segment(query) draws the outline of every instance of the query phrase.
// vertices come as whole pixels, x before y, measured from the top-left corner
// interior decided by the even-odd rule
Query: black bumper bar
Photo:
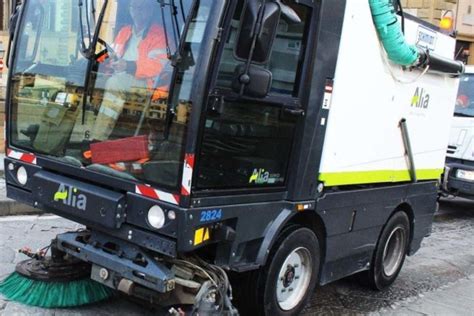
[[[474,181],[467,180],[458,178],[456,174],[458,170],[474,171],[474,166],[456,163],[450,163],[446,165],[442,188],[445,193],[457,195],[463,197],[474,198]]]

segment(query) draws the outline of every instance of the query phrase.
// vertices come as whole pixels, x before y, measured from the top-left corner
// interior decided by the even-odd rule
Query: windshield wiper
[[[84,86],[84,90],[82,104],[82,125],[85,125],[86,107],[88,96],[90,91],[90,87],[91,73],[92,69],[97,62],[95,53],[97,44],[99,40],[99,36],[101,28],[105,14],[106,9],[108,5],[108,0],[104,0],[95,28],[93,39],[91,43],[89,48],[85,51],[81,52],[89,61],[85,78]],[[95,16],[95,6],[92,5],[94,13],[93,15]],[[82,30],[82,19],[80,23]],[[80,0],[80,4],[82,4],[82,0]],[[79,11],[81,12],[82,7]]]
[[[191,3],[190,11],[185,21],[185,23],[176,52],[172,59],[172,63],[171,64],[174,68],[170,86],[168,94],[168,98],[166,116],[166,123],[164,131],[164,139],[167,140],[168,139],[175,114],[175,102],[177,98],[174,92],[176,85],[177,79],[180,74],[180,65],[183,59],[182,57],[184,53],[184,48],[186,44],[186,38],[192,21],[197,13],[197,11],[199,0],[193,0],[192,5]]]
[[[173,27],[173,31],[175,42],[176,43],[180,40],[181,36],[179,28],[178,15],[178,8],[175,3],[175,0],[171,0],[170,5],[171,16]]]
[[[89,0],[85,0],[85,11],[87,15],[86,19],[87,27],[88,36],[92,35],[91,34],[91,26],[89,14]],[[90,40],[90,36],[89,38],[89,42],[91,45]],[[93,1],[95,0],[91,0]]]
[[[181,15],[183,23],[187,22],[186,21],[186,19],[184,7],[183,0],[180,0],[180,3]]]
[[[174,69],[171,78],[168,94],[168,99],[165,120],[165,128],[163,134],[163,140],[168,140],[171,127],[175,114],[174,106],[176,97],[174,96],[174,92],[177,79],[180,70],[179,65],[181,62],[187,34],[193,18],[194,18],[198,6],[199,0],[193,0],[190,8],[190,12],[186,19],[183,7],[185,6],[181,3],[181,9],[183,18],[185,22],[184,27],[181,33],[178,33],[179,37],[179,43],[174,43],[177,45],[175,53],[171,55],[171,50],[169,44],[167,25],[165,18],[164,9],[166,5],[172,6],[172,18],[173,28],[179,30],[178,19],[177,20],[178,14],[177,7],[174,0],[170,0],[170,3],[165,3],[165,0],[158,0],[161,6],[161,11],[163,20],[163,24],[168,57],[171,61],[171,65]],[[135,136],[138,135],[142,127],[144,120],[146,114],[151,105],[152,100],[152,96],[150,96],[149,101],[142,114],[137,128],[135,132]],[[160,86],[159,80],[156,80],[152,92]]]
[[[104,0],[104,2],[99,15],[94,34],[94,36],[90,49],[90,54],[95,57],[95,53],[97,44],[99,39],[100,30],[105,16],[105,12],[108,4],[108,0]]]
[[[185,26],[181,34],[179,30],[178,13],[178,7],[175,2],[175,0],[168,0],[169,2],[165,0],[157,0],[160,5],[163,24],[167,56],[168,60],[171,60],[171,64],[174,68],[177,63],[175,62],[176,58],[180,55],[179,51],[183,44],[182,35],[186,33],[190,23],[186,24],[186,17],[182,0],[180,0],[180,5],[181,13]],[[175,52],[172,54],[169,41],[168,28],[165,16],[165,6],[170,6],[170,10],[173,36],[174,38]],[[174,113],[170,105],[169,98],[166,113],[166,124],[164,134],[165,141],[168,137],[170,125],[172,124],[172,120],[174,116]],[[146,114],[151,106],[153,95],[152,93],[144,110],[141,116],[134,135],[138,136],[143,125]],[[156,90],[160,85],[159,79],[156,79],[152,91]],[[173,83],[176,77],[175,75],[176,71],[174,71],[172,77],[172,81]],[[172,88],[170,86],[169,95],[170,96],[172,92]],[[191,16],[193,16],[194,12],[192,8]],[[195,5],[194,1],[192,5],[193,9]]]
[[[474,114],[472,115],[462,113],[456,112],[455,111],[454,116],[463,117],[474,117]]]
[[[176,4],[176,0],[157,0],[160,5],[161,13],[163,24],[167,55],[170,60],[175,56],[178,49],[178,45],[181,40],[180,24],[178,19],[179,13],[178,5]],[[171,23],[171,31],[173,38],[175,49],[174,53],[170,52],[172,51],[169,38],[170,37],[169,32],[165,11],[165,6],[169,6],[170,17]],[[180,7],[181,15],[184,25],[186,22],[186,16],[184,10],[184,3],[180,0]]]
[[[165,1],[166,0],[158,0],[158,1],[160,4],[160,8],[163,24],[165,41],[167,57],[169,59],[173,58],[172,57],[171,49],[170,47],[168,31],[168,27],[165,16],[165,6],[168,5]]]
[[[81,38],[81,54],[86,58],[88,57],[85,55],[88,50],[88,48],[86,48],[85,38],[84,33],[83,16],[82,12],[83,8],[84,5],[82,0],[79,0],[78,4],[79,10],[79,23]],[[89,29],[89,33],[87,36],[90,40],[90,31]],[[87,1],[89,0],[85,0]]]
[[[89,39],[89,45],[90,46],[86,47],[84,34],[83,15],[82,11],[83,11],[84,4],[83,0],[79,0],[79,24],[81,36],[81,54],[89,60],[95,58],[96,54],[95,53],[97,44],[99,40],[100,29],[102,25],[108,3],[108,0],[104,0],[97,22],[95,25],[94,34],[91,33],[91,25],[90,16],[95,19],[96,8],[92,0],[91,7],[91,12],[89,12],[89,0],[85,0],[86,19],[87,31],[88,32],[87,36]]]
[[[198,5],[199,0],[193,0],[192,4],[191,5],[189,14],[185,20],[185,22],[183,30],[179,40],[179,43],[177,43],[177,47],[176,52],[172,59],[172,66],[174,67],[178,66],[179,63],[181,63],[187,35],[192,21],[192,19],[194,19]],[[183,6],[181,9],[184,10]],[[172,0],[173,2],[174,4],[174,0]],[[184,16],[184,11],[183,14]]]

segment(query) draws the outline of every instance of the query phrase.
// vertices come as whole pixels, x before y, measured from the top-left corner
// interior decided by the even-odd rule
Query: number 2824
[[[200,222],[207,222],[214,221],[222,219],[222,209],[215,209],[217,210],[202,211],[201,214]]]

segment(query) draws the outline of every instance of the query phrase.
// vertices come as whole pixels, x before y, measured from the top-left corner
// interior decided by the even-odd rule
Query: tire
[[[308,299],[316,285],[318,278],[320,259],[319,241],[314,232],[309,229],[298,226],[291,226],[283,231],[270,252],[266,265],[259,270],[241,276],[239,284],[240,299],[237,300],[237,306],[241,315],[257,315],[280,316],[298,315],[304,308]]]
[[[372,261],[370,270],[366,272],[364,279],[369,286],[375,290],[382,290],[388,287],[395,281],[399,274],[405,260],[408,249],[410,234],[410,224],[408,216],[405,212],[400,211],[394,214],[387,222],[378,240]]]

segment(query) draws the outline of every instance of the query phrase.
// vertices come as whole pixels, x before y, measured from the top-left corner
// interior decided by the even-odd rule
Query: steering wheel
[[[110,56],[111,55],[116,55],[116,53],[114,49],[104,40],[102,38],[98,38],[97,42],[104,46],[106,48],[94,55],[95,60],[98,60],[103,56],[107,54]]]

